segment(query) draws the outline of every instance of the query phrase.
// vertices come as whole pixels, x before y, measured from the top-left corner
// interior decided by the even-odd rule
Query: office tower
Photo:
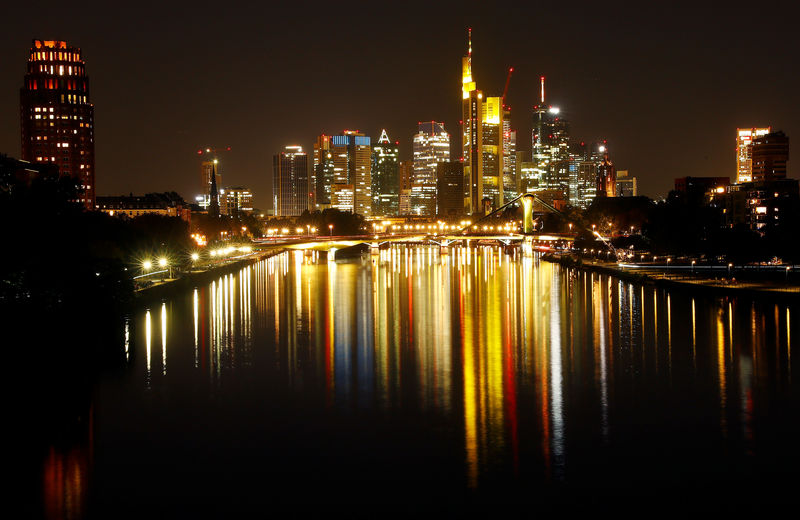
[[[472,58],[471,29],[468,31],[468,54],[462,58],[462,116],[461,123],[462,145],[462,159],[464,166],[464,190],[464,213],[469,214],[476,214],[481,211],[483,195],[483,165],[482,150],[483,138],[481,121],[483,113],[483,93],[477,89],[476,84],[472,77]]]
[[[93,210],[95,205],[94,110],[90,101],[89,82],[80,48],[68,46],[66,41],[33,40],[23,86],[20,91],[22,159],[34,163],[52,163],[57,165],[60,175],[70,176],[79,181],[80,194],[78,200],[88,209]]]
[[[609,160],[608,148],[604,147],[604,154],[603,159],[597,167],[596,182],[596,197],[616,197],[616,174],[614,164]]]
[[[519,193],[517,171],[516,163],[517,159],[516,142],[517,134],[516,130],[511,130],[510,125],[510,108],[504,106],[504,113],[503,122],[504,126],[503,139],[503,193],[504,203],[509,201],[516,197]]]
[[[330,206],[336,209],[358,213],[364,216],[370,216],[372,203],[371,196],[371,143],[370,138],[357,131],[344,130],[343,135],[330,136],[330,152],[332,156],[333,182],[330,192]]]
[[[310,186],[311,190],[314,194],[314,209],[321,210],[329,208],[331,203],[331,191],[333,183],[333,156],[331,151],[330,136],[323,134],[318,137],[314,144],[313,151],[313,170]]]
[[[485,98],[482,104],[481,123],[482,143],[481,147],[483,204],[488,206],[492,209],[499,207],[503,202],[504,168],[505,163],[503,154],[505,146],[503,130],[505,126],[503,117],[505,113],[502,103],[502,97],[489,96]]]
[[[213,148],[198,149],[197,154],[200,159],[200,194],[196,197],[196,201],[202,208],[208,208],[210,201],[211,179],[212,173],[216,176],[215,180],[217,187],[222,186],[222,170],[224,162],[223,158],[227,156],[231,149],[230,147],[220,148]]]
[[[752,142],[751,161],[752,159],[752,182],[767,182],[786,178],[787,168],[787,162],[789,158],[789,138],[781,131],[766,134],[755,138]]]
[[[309,209],[309,183],[307,154],[303,152],[301,146],[286,146],[284,151],[274,156],[273,165],[273,207],[275,216],[300,216],[304,210]]]
[[[248,213],[253,211],[253,194],[248,188],[244,187],[235,186],[233,187],[226,187],[219,190],[219,197],[220,213],[231,216],[237,216],[243,213]]]
[[[770,126],[765,128],[737,128],[736,156],[737,158],[737,168],[736,183],[750,182],[753,180],[752,171],[752,161],[751,157],[752,141],[757,138],[767,134],[772,131]]]
[[[620,170],[616,172],[616,195],[619,197],[633,197],[638,196],[638,184],[636,176],[630,176],[628,170]]]
[[[570,143],[568,160],[569,168],[569,192],[568,200],[573,207],[586,208],[596,196],[596,171],[598,163],[601,159],[592,158],[592,153],[589,151],[598,147],[587,147],[586,142]]]
[[[372,214],[376,216],[394,216],[398,214],[399,208],[399,142],[392,143],[389,139],[385,128],[372,149]]]
[[[545,105],[545,77],[540,77],[540,104],[534,107],[534,117],[532,133],[532,161],[537,164],[537,175],[541,180],[541,184],[544,189],[562,190],[566,196],[569,190],[569,122],[560,116],[560,108]]]
[[[444,127],[444,123],[432,121],[418,123],[418,131],[413,138],[413,170],[411,190],[411,214],[433,216],[436,211],[436,190],[437,184],[436,167],[438,163],[450,160],[450,137]]]
[[[399,188],[399,198],[398,215],[412,215],[411,204],[413,172],[413,161],[410,160],[399,162],[398,174]]]
[[[459,161],[449,161],[445,162],[440,162],[436,165],[437,183],[437,217],[442,218],[456,218],[462,216],[464,211],[463,198],[464,189],[463,184],[464,179],[463,168],[463,164]]]

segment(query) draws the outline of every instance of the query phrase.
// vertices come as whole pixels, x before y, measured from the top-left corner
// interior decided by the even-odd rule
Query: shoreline
[[[611,263],[599,263],[585,262],[570,255],[557,255],[550,253],[541,256],[544,261],[559,264],[566,267],[613,276],[628,282],[687,292],[698,292],[704,296],[721,297],[742,297],[759,300],[770,299],[796,301],[800,300],[800,287],[792,286],[788,289],[783,289],[778,286],[754,285],[744,285],[751,282],[741,282],[734,285],[718,285],[708,278],[680,279],[674,279],[662,277],[655,277],[650,274],[622,269]]]

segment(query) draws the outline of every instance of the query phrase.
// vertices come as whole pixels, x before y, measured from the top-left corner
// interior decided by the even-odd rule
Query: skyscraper
[[[756,138],[752,142],[752,150],[751,154],[752,164],[752,178],[753,182],[766,182],[778,180],[786,178],[787,170],[787,163],[789,156],[789,138],[781,131],[768,133]]]
[[[275,216],[299,216],[304,210],[309,209],[309,186],[307,153],[303,152],[301,146],[286,146],[284,151],[274,156],[273,165],[273,207]]]
[[[413,171],[411,187],[412,192],[411,199],[411,214],[433,216],[436,211],[436,192],[437,182],[436,167],[438,163],[450,160],[450,137],[441,122],[418,122],[418,131],[413,138]]]
[[[482,207],[483,191],[483,146],[482,120],[483,112],[483,93],[478,90],[472,76],[472,61],[471,28],[468,32],[468,54],[462,58],[462,117],[461,122],[462,144],[462,159],[464,166],[464,212],[468,214],[479,213]]]
[[[437,217],[442,218],[452,218],[461,216],[463,213],[463,182],[464,178],[463,171],[463,164],[459,161],[446,161],[437,164]]]
[[[506,144],[504,138],[504,118],[505,112],[502,102],[502,96],[491,96],[485,98],[482,104],[481,123],[482,142],[481,146],[482,172],[482,185],[483,199],[488,201],[492,208],[496,208],[503,204],[504,170],[505,166],[504,151]]]
[[[313,153],[313,170],[310,188],[311,187],[314,194],[314,209],[321,210],[329,208],[331,203],[331,190],[333,183],[333,157],[330,144],[330,137],[324,134],[319,136],[314,144]]]
[[[366,216],[371,216],[371,143],[370,138],[357,131],[344,130],[343,135],[330,136],[330,152],[332,156],[333,182],[331,189],[331,206],[342,211],[350,211]]]
[[[569,123],[559,115],[560,108],[545,105],[545,79],[542,75],[540,79],[540,104],[534,107],[534,117],[532,133],[532,157],[537,169],[537,176],[540,180],[540,186],[546,189],[562,190],[567,195],[569,188]]]
[[[399,142],[392,143],[389,139],[385,129],[383,129],[377,142],[372,148],[372,214],[378,216],[397,216],[399,209]]]
[[[94,112],[90,101],[89,82],[80,48],[68,46],[66,41],[33,40],[23,86],[20,91],[22,159],[32,162],[57,164],[60,175],[70,176],[78,180],[81,191],[79,200],[87,209],[94,210],[95,201]]]
[[[752,171],[752,161],[751,157],[752,141],[759,137],[768,134],[771,130],[770,126],[765,128],[737,128],[737,144],[736,148],[737,166],[737,176],[736,174],[737,183],[751,182],[753,180]]]

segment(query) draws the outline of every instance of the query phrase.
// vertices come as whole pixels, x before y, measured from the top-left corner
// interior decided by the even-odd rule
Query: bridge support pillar
[[[534,196],[530,194],[526,194],[522,196],[523,216],[523,234],[531,234],[534,232],[533,215]]]

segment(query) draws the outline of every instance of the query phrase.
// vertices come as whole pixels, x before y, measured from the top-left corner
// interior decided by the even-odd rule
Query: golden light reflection
[[[167,370],[167,317],[166,304],[162,302],[161,313],[161,329],[162,351],[162,374],[165,375]]]

